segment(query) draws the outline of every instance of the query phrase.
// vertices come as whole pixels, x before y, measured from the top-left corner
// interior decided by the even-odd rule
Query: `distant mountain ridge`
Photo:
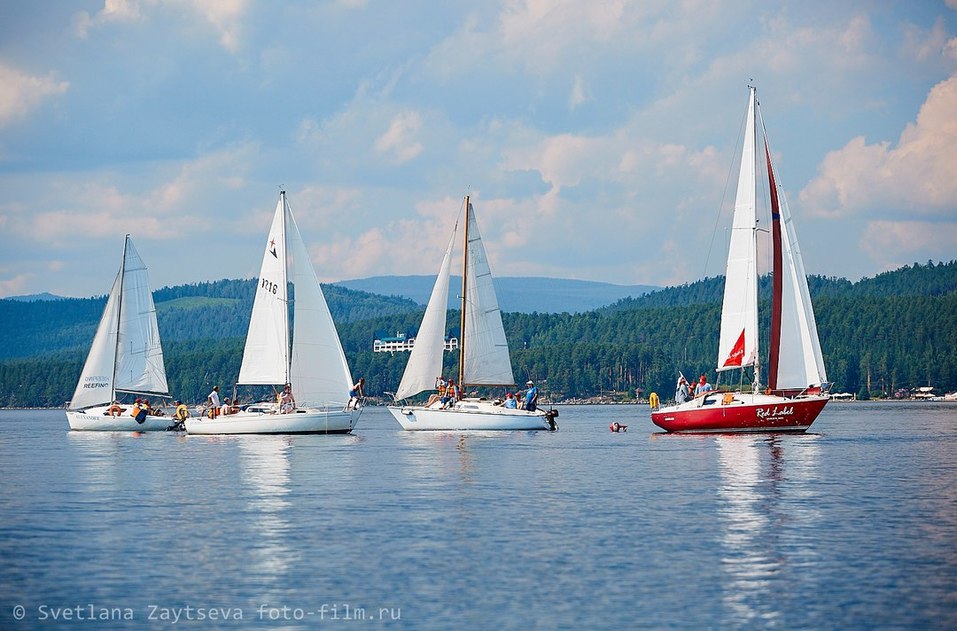
[[[45,301],[62,300],[64,297],[52,294],[48,292],[44,292],[37,294],[24,295],[16,296],[11,296],[4,299],[22,302],[32,302]]]
[[[650,285],[621,285],[603,282],[543,277],[497,277],[494,283],[502,312],[537,313],[580,313],[606,306],[627,298],[636,298],[662,288]],[[425,305],[430,297],[435,277],[426,275],[408,275],[404,276],[379,276],[341,281],[334,284],[350,289],[386,296],[397,296],[410,299],[421,305]],[[461,276],[452,276],[450,283],[448,307],[457,310],[460,306]]]

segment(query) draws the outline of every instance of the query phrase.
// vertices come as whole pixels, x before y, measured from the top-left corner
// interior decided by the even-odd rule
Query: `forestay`
[[[722,311],[717,371],[721,371],[753,365],[757,361],[758,341],[756,235],[755,119],[755,99],[753,87],[749,94],[749,102],[737,189],[729,251],[725,276],[725,286]]]
[[[283,194],[278,202],[265,249],[238,380],[238,384],[253,385],[285,384],[289,379],[288,299],[287,292],[286,261],[287,248],[285,234],[285,195]]]
[[[448,296],[452,251],[456,242],[457,222],[451,236],[421,324],[404,373],[395,395],[396,400],[413,396],[421,392],[434,388],[436,378],[442,374],[448,304]]]

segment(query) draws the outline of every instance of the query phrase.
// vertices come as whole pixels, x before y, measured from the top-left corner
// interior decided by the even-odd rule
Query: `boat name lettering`
[[[262,277],[261,282],[261,288],[264,288],[267,292],[271,292],[274,295],[278,293],[278,285]]]
[[[770,409],[758,408],[756,410],[756,416],[759,418],[777,418],[794,415],[794,406],[776,406]]]
[[[89,376],[84,379],[83,388],[86,389],[90,389],[109,388],[110,384],[109,378],[102,376]]]

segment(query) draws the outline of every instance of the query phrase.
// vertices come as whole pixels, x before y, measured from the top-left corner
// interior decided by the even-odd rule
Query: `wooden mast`
[[[466,342],[466,316],[467,294],[467,278],[469,247],[469,220],[470,208],[469,195],[465,196],[465,216],[463,260],[461,308],[460,319],[459,352],[459,379],[458,383],[460,390],[464,385],[464,361]]]

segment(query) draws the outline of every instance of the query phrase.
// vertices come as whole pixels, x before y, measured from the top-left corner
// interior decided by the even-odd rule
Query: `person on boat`
[[[116,417],[120,416],[124,410],[115,399],[110,406],[107,411],[107,415],[111,416]]]
[[[291,388],[291,384],[287,383],[279,396],[280,414],[286,414],[291,413],[295,407],[295,399]]]
[[[175,420],[180,421],[185,421],[190,415],[188,407],[179,400],[176,400],[175,403],[176,407],[174,416]]]
[[[346,409],[357,409],[361,398],[364,398],[364,377],[360,377],[350,390],[349,395],[350,399]]]
[[[135,419],[138,424],[144,423],[149,412],[149,404],[141,399],[137,398],[131,410],[131,416]]]
[[[687,381],[684,376],[681,376],[676,387],[675,400],[677,404],[681,404],[689,400],[690,396],[689,387]]]
[[[229,397],[224,398],[222,406],[220,408],[220,414],[224,416],[233,413],[232,410],[231,401]]]
[[[711,385],[707,380],[706,375],[702,374],[699,379],[699,381],[695,388],[695,397],[700,396],[712,391],[713,387]]]
[[[444,396],[440,399],[443,408],[453,407],[455,402],[459,396],[459,389],[454,380],[450,378],[447,385]]]
[[[517,402],[513,394],[510,392],[506,394],[506,399],[504,405],[505,409],[517,409]]]
[[[537,400],[539,395],[539,391],[533,381],[529,380],[526,384],[528,388],[525,394],[525,402],[524,409],[527,411],[534,412],[537,407]]]
[[[219,396],[219,385],[213,387],[207,398],[208,407],[210,408],[210,418],[214,418],[218,415],[221,404]]]

